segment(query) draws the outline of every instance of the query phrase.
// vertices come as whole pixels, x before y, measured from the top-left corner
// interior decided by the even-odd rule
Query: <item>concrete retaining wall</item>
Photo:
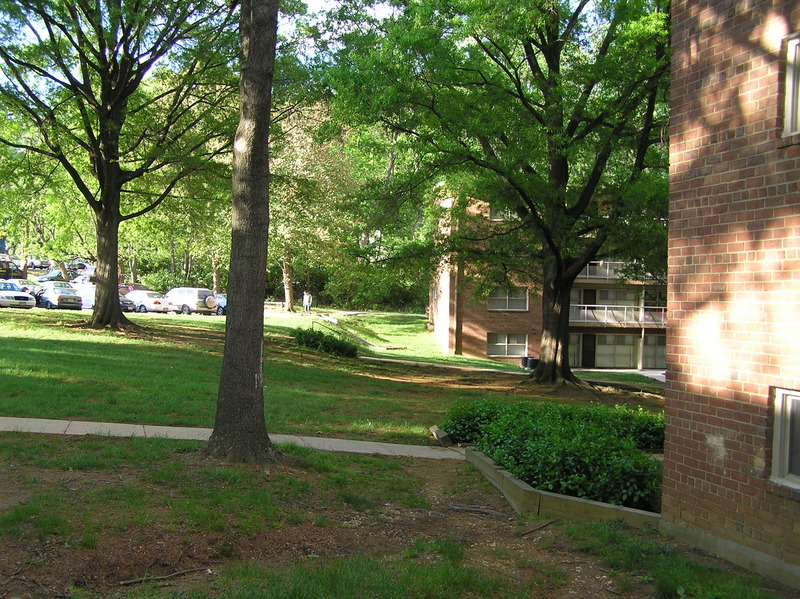
[[[632,526],[640,528],[659,526],[660,515],[656,513],[542,491],[535,489],[526,483],[515,478],[480,451],[468,447],[465,454],[468,461],[480,471],[487,480],[501,492],[514,510],[519,514],[549,517],[558,517],[581,520],[620,520]]]

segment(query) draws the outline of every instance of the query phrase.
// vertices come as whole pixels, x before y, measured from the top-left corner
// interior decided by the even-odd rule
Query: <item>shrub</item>
[[[495,401],[474,402],[454,404],[450,409],[440,426],[448,433],[453,441],[457,443],[474,443],[481,435],[484,428],[497,417],[503,408],[503,404]]]
[[[358,346],[351,342],[339,338],[333,335],[327,334],[321,331],[310,329],[298,328],[293,331],[294,338],[297,344],[315,350],[334,355],[345,357],[357,357],[358,351]]]
[[[550,403],[504,405],[496,403],[456,405],[449,413],[442,426],[455,440],[463,442],[469,440],[514,476],[537,489],[657,512],[660,502],[661,465],[642,450],[642,446],[650,449],[659,435],[663,446],[663,419],[625,407],[609,408],[601,407],[579,408]]]

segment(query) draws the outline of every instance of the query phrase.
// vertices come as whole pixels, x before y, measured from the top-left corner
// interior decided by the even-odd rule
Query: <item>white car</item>
[[[77,287],[81,285],[85,285],[94,284],[94,275],[88,275],[84,274],[76,277],[70,281],[73,285]]]
[[[150,290],[133,290],[126,293],[126,297],[134,302],[136,311],[141,313],[150,312],[160,312],[165,313],[170,312],[172,308],[168,300],[160,293]]]
[[[16,283],[8,281],[0,281],[0,307],[23,308],[33,308],[36,303],[35,298],[29,293],[23,291]]]
[[[13,283],[17,285],[21,290],[28,293],[33,294],[34,289],[40,284],[28,279],[7,279],[7,282]]]
[[[92,310],[94,309],[96,289],[95,284],[74,284],[75,290],[82,300],[82,309],[87,309]]]
[[[95,308],[96,300],[96,284],[79,284],[74,286],[76,293],[82,298],[82,309],[88,309],[92,310]],[[135,306],[134,302],[130,300],[120,293],[118,293],[119,297],[120,306],[123,312],[132,312],[135,310]]]

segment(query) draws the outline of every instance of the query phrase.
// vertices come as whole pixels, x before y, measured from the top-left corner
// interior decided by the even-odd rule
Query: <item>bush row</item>
[[[321,331],[310,329],[298,328],[293,331],[295,342],[299,345],[326,353],[344,357],[357,357],[358,350],[358,346],[350,341],[344,340],[334,335],[327,334]]]
[[[477,402],[455,405],[440,426],[456,441],[472,443],[517,478],[541,490],[651,511],[658,511],[660,507],[661,465],[644,450],[659,450],[663,445],[663,418],[659,415],[626,407],[578,407],[549,403],[503,404],[499,402]]]

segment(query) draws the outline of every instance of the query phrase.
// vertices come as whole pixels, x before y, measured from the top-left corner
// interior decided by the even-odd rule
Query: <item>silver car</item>
[[[165,294],[165,298],[170,302],[172,310],[179,313],[186,314],[191,314],[195,312],[207,314],[216,314],[217,303],[214,293],[210,290],[206,288],[181,287],[171,289]]]
[[[67,309],[82,310],[82,299],[75,289],[70,283],[62,281],[45,281],[40,284],[35,293],[39,305],[49,309]]]

